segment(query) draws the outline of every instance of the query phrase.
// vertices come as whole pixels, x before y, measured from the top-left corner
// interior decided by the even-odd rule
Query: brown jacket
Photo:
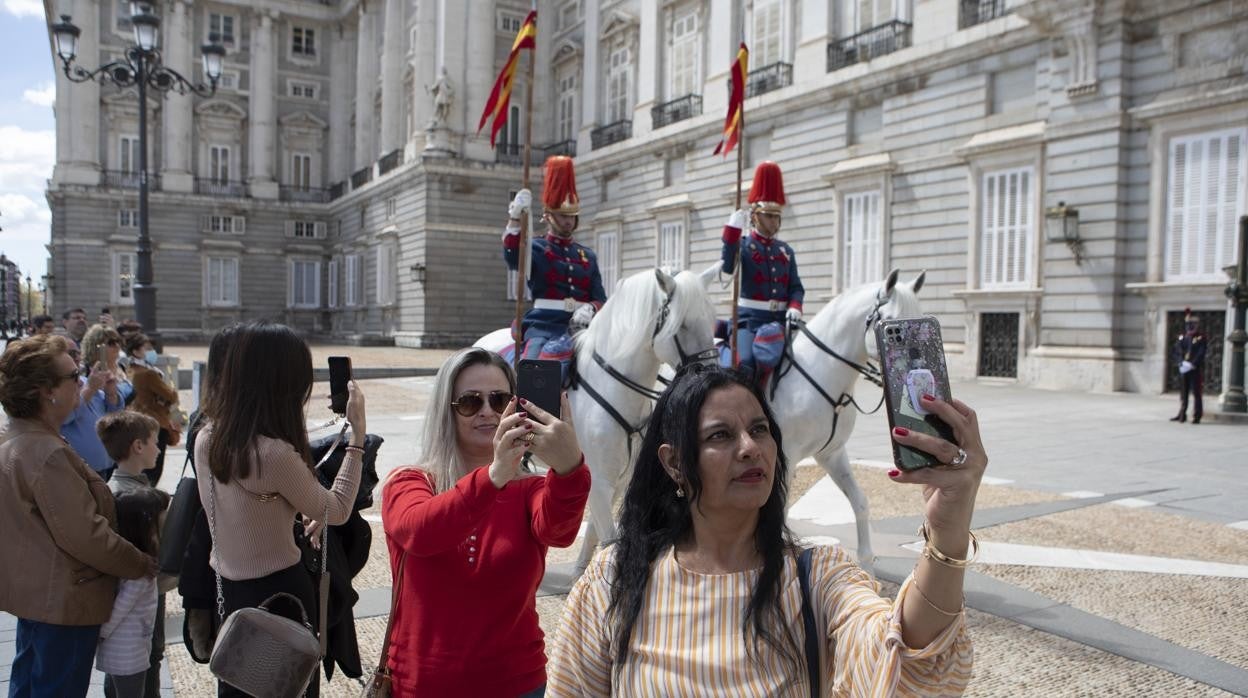
[[[97,625],[109,620],[117,587],[117,578],[137,579],[146,573],[148,557],[114,532],[115,518],[114,499],[106,483],[74,452],[59,434],[36,420],[10,419],[0,437],[0,550],[0,609],[23,619],[62,625]]]

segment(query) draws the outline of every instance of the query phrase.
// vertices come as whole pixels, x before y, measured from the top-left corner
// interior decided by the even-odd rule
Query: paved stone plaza
[[[975,526],[984,550],[967,581],[968,620],[976,649],[975,672],[968,696],[1205,696],[1248,695],[1248,546],[1248,488],[1244,470],[1248,425],[1214,421],[1198,425],[1169,423],[1176,401],[1168,397],[1050,392],[1003,384],[955,383],[954,394],[978,409],[991,462],[978,502]],[[919,490],[890,482],[884,473],[890,462],[886,420],[880,412],[860,419],[849,445],[858,481],[870,499],[877,573],[888,595],[914,564]],[[381,473],[414,460],[432,378],[367,380],[370,431],[387,438],[378,462]],[[797,470],[790,521],[796,532],[819,543],[834,539],[851,548],[856,544],[849,505],[819,468],[805,462]],[[373,558],[358,578],[357,627],[366,664],[378,654],[388,604],[390,576],[384,546],[375,543]],[[351,354],[357,367],[436,366],[447,353],[398,349],[315,347],[316,362],[333,353]],[[207,697],[215,694],[207,668],[191,662],[179,643],[168,647],[166,694]],[[0,617],[0,692],[5,692],[13,645],[13,618]],[[537,603],[548,637],[557,632],[563,596],[543,594]],[[169,640],[181,642],[180,598],[168,596]],[[358,683],[338,677],[322,687],[326,696],[358,696]],[[173,488],[184,454],[173,451],[162,487]],[[565,569],[574,549],[550,551],[551,569]],[[319,383],[308,420],[315,423],[326,417]],[[180,347],[174,350],[186,362],[203,357],[203,347]],[[875,405],[879,390],[868,385],[860,390],[860,403]],[[375,509],[365,513],[381,541],[380,519]]]

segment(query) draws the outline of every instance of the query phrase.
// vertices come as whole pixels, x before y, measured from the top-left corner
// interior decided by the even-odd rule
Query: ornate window
[[[842,288],[847,289],[878,280],[883,277],[882,262],[883,250],[882,221],[883,213],[881,209],[882,191],[876,189],[845,194],[843,198],[841,269]]]
[[[981,188],[980,262],[979,266],[980,288],[986,289],[1030,286],[1030,271],[1036,232],[1035,198],[1033,190],[1035,177],[1033,166],[983,172]]]
[[[617,48],[610,53],[608,61],[607,82],[607,115],[606,122],[611,123],[631,119],[630,90],[631,56],[631,50],[627,46]]]
[[[1222,281],[1222,268],[1235,262],[1236,221],[1245,213],[1245,192],[1248,187],[1248,159],[1244,152],[1248,129],[1238,128],[1172,138],[1169,145],[1169,153],[1165,229],[1165,276],[1167,281]]]
[[[669,58],[669,80],[668,99],[677,99],[687,95],[700,93],[701,82],[700,67],[700,52],[699,17],[695,7],[681,11],[675,15],[671,25],[671,34]]]
[[[214,307],[230,307],[237,306],[239,302],[239,257],[226,257],[210,256],[205,258],[205,295],[206,305]]]
[[[134,252],[113,252],[112,267],[113,267],[111,300],[114,305],[132,305],[134,301],[132,291],[132,286],[136,268],[136,261]]]

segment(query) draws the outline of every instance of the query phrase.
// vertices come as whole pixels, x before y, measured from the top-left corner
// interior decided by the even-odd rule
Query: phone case
[[[922,407],[921,396],[928,393],[942,400],[951,399],[951,393],[939,323],[933,316],[886,321],[877,322],[875,330],[885,384],[885,399],[890,428],[899,427],[954,441],[953,430],[942,420]],[[894,463],[903,471],[938,465],[939,461],[925,452],[901,445],[893,441]]]
[[[562,374],[561,361],[526,359],[519,362],[517,374],[517,393],[520,397],[529,401],[556,417],[561,418],[561,400]]]
[[[337,414],[344,414],[346,410],[346,405],[349,398],[348,387],[352,371],[350,357],[329,357],[328,361],[330,382],[331,411]]]

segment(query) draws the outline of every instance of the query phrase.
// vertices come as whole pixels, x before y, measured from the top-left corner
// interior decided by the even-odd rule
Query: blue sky
[[[53,66],[42,2],[38,0],[0,0],[0,66],[5,66],[0,72],[0,228],[0,250],[18,263],[24,273],[29,272],[35,285],[45,271],[50,220],[44,189],[55,162],[55,124],[52,106],[55,95]]]

